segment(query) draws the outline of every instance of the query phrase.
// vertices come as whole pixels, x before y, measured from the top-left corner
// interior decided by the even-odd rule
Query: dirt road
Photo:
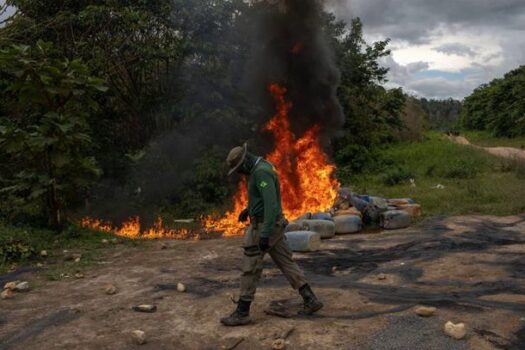
[[[14,279],[28,279],[35,288],[10,300],[0,300],[0,349],[222,349],[240,343],[235,349],[270,349],[274,339],[293,329],[287,349],[525,349],[525,220],[525,216],[503,218],[474,216],[431,220],[412,228],[393,232],[341,236],[323,243],[321,252],[295,255],[326,306],[316,317],[295,316],[287,319],[266,315],[263,310],[271,303],[278,301],[293,310],[298,309],[300,300],[270,261],[266,261],[266,270],[253,310],[255,324],[242,328],[230,329],[219,325],[219,319],[234,309],[229,295],[237,293],[240,257],[240,239],[222,239],[192,242],[171,241],[168,249],[161,249],[162,242],[154,241],[135,247],[117,246],[106,249],[97,266],[87,271],[85,279],[70,279],[57,282],[46,281],[41,272],[19,272],[0,277],[1,283]],[[455,340],[444,335],[442,327],[448,320],[466,323],[468,334],[464,340]],[[438,308],[436,316],[425,318],[414,315],[415,305],[430,305]],[[130,333],[137,328],[146,332],[148,343],[141,346],[132,344]],[[145,314],[132,311],[130,307],[141,303],[156,304],[157,313]],[[111,282],[120,289],[117,295],[105,295],[104,288]],[[187,285],[187,293],[180,293],[175,289],[178,281]]]
[[[465,137],[461,136],[450,136],[450,139],[455,142],[462,145],[468,145],[472,146],[476,148],[482,149],[493,155],[506,158],[510,158],[521,159],[525,160],[525,150],[511,147],[484,147],[471,144]]]

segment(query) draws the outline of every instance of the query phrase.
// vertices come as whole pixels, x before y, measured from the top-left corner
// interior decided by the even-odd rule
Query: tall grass
[[[525,149],[525,136],[513,138],[502,138],[493,136],[490,132],[486,131],[463,131],[463,135],[472,143],[479,146],[490,147],[512,147],[516,148]]]
[[[422,205],[424,214],[428,216],[437,215],[482,214],[508,215],[525,213],[525,164],[519,162],[510,166],[505,164],[508,160],[496,157],[475,148],[454,144],[441,134],[429,133],[421,143],[399,143],[384,149],[375,165],[371,166],[369,172],[353,176],[345,181],[359,192],[386,197],[411,197]],[[415,187],[409,182],[409,177],[415,180]],[[445,189],[439,189],[437,185],[442,185]]]

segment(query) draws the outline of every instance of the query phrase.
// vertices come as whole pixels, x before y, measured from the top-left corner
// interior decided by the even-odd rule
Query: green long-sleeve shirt
[[[248,206],[250,217],[254,218],[259,222],[263,222],[260,234],[261,237],[269,237],[272,232],[277,220],[282,214],[281,196],[279,180],[276,171],[272,164],[261,158],[259,161],[255,161],[248,183]]]

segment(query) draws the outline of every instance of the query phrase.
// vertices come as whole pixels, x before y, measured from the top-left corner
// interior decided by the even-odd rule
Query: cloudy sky
[[[359,16],[363,21],[366,38],[370,41],[391,38],[392,55],[383,63],[391,69],[389,77],[391,86],[401,86],[408,92],[421,96],[440,99],[451,97],[461,99],[471,93],[474,88],[504,74],[508,71],[525,64],[525,0],[332,0],[332,5],[337,16],[343,19]]]
[[[4,0],[0,0],[0,22],[11,15],[14,11],[14,9],[12,8],[6,8],[5,11],[2,11],[6,1]]]
[[[329,5],[339,18],[347,20],[356,16],[360,16],[364,24],[366,38],[369,42],[390,38],[392,55],[384,60],[383,64],[390,68],[389,79],[389,86],[400,86],[413,95],[442,99],[451,97],[461,99],[471,93],[474,88],[495,78],[500,77],[510,70],[525,64],[525,0],[328,0]],[[0,0],[0,5],[6,1]]]

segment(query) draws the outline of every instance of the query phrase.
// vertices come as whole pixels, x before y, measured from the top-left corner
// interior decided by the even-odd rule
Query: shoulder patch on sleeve
[[[259,185],[260,187],[264,189],[264,188],[268,186],[268,183],[265,181],[261,181]]]

